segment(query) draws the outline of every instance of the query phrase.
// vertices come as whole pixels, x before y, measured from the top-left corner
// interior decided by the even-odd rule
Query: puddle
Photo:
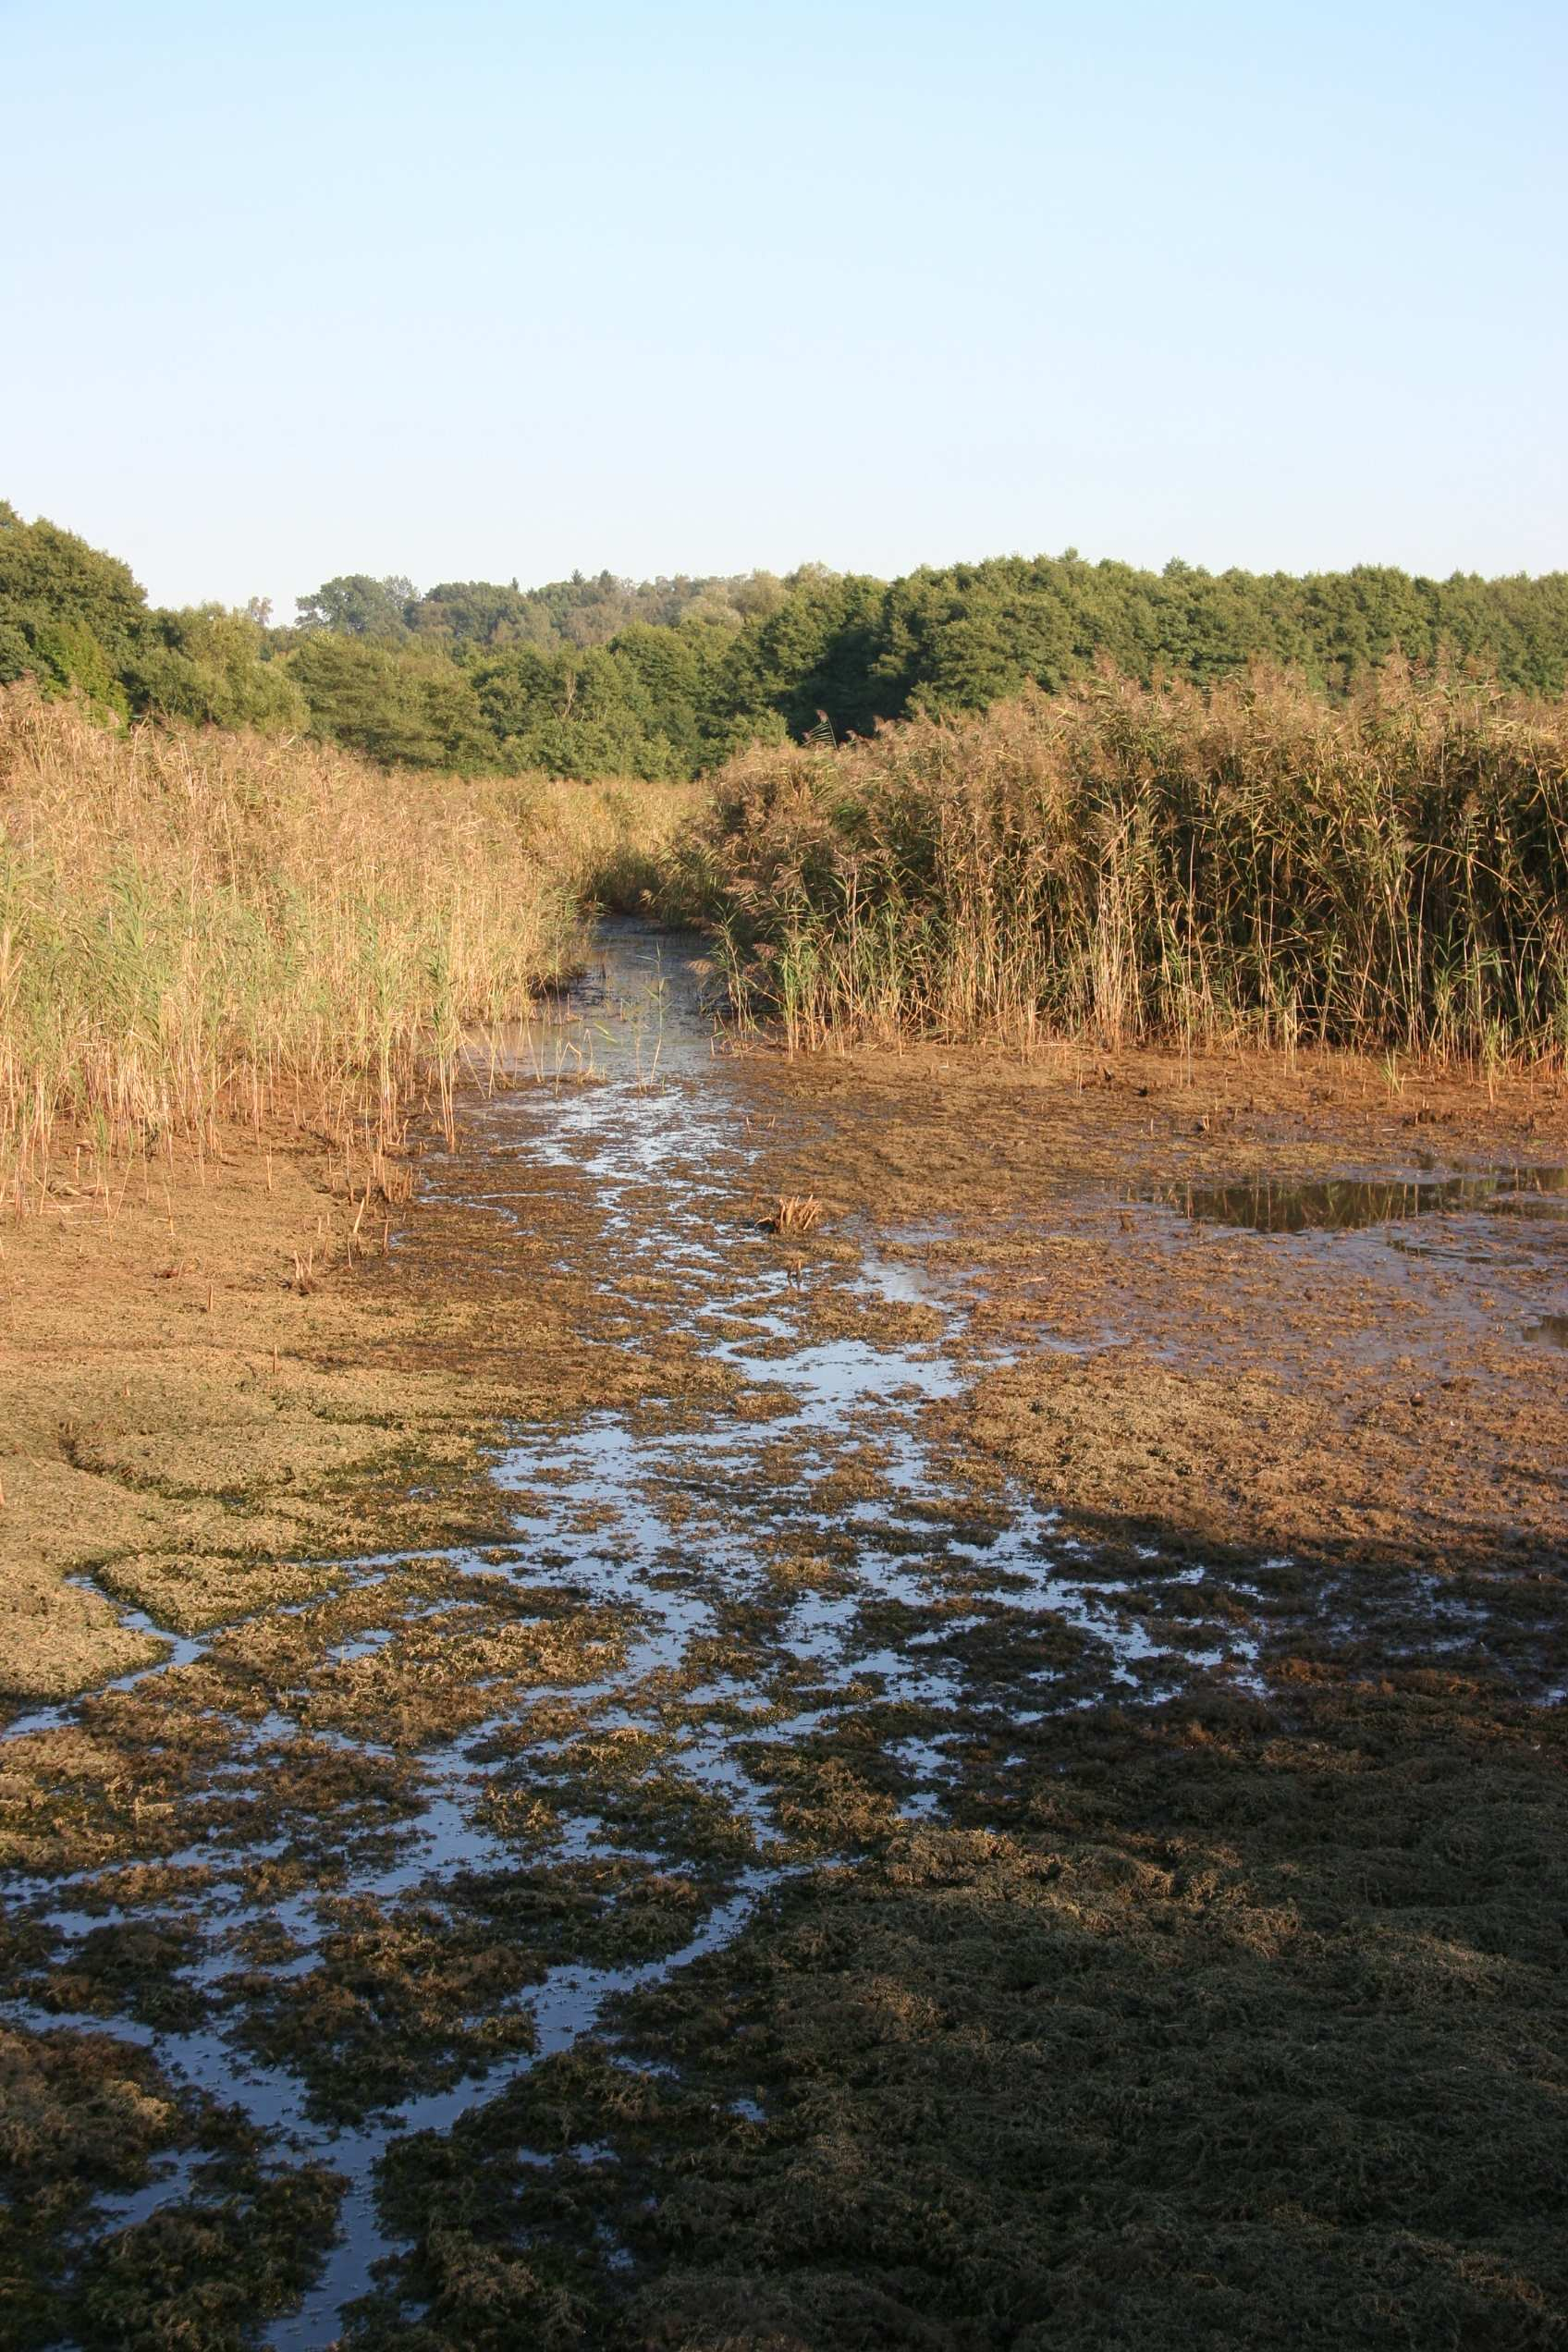
[[[1526,1338],[1550,1346],[1568,1347],[1568,1313],[1548,1313],[1525,1327],[1525,1334]]]
[[[347,2180],[337,2243],[311,2293],[261,2339],[282,2352],[321,2352],[396,2245],[381,2226],[376,2168],[395,2140],[453,2124],[590,2031],[613,2038],[613,2003],[728,1942],[791,1874],[853,1853],[891,1821],[940,1819],[970,1733],[1011,1741],[1055,1712],[1159,1700],[1195,1684],[1263,1691],[1261,1627],[1244,1586],[1145,1552],[1135,1575],[1106,1575],[1044,1504],[1011,1486],[973,1494],[934,1436],[932,1412],[965,1388],[965,1306],[906,1258],[792,1264],[738,1208],[757,1150],[741,1084],[717,1048],[693,943],[611,924],[587,978],[508,1042],[504,1086],[480,1107],[461,1156],[432,1158],[431,1185],[514,1219],[507,1163],[524,1158],[593,1207],[592,1278],[631,1331],[688,1343],[716,1385],[514,1431],[494,1472],[510,1523],[504,1542],[336,1567],[328,1594],[191,1640],[90,1699],[21,1718],[7,1742],[46,1741],[80,1721],[169,1762],[171,1797],[134,1829],[130,1859],[12,1873],[3,1890],[13,1918],[47,1940],[48,1964],[103,1994],[92,2015],[45,2004],[46,1967],[0,2014],[30,2030],[111,2032],[154,2054],[174,2084],[243,2112],[280,2164],[321,2159]],[[1195,1188],[1166,1199],[1190,1215],[1286,1232],[1562,1193],[1562,1170],[1400,1183]],[[178,1920],[184,1958],[163,1973],[194,2005],[187,2024],[153,2027],[132,2011],[137,1991],[92,1973],[96,1934],[146,1919]],[[99,2201],[96,2233],[112,2239],[190,2194],[190,2163],[174,2159],[131,2197]],[[871,1831],[811,1793],[814,1754],[851,1758]],[[139,1902],[137,1871],[162,1875]]]
[[[1296,1180],[1265,1176],[1225,1182],[1182,1183],[1140,1195],[1145,1202],[1176,1210],[1191,1220],[1271,1234],[1357,1231],[1430,1215],[1471,1211],[1507,1215],[1568,1217],[1568,1167],[1519,1166],[1467,1174],[1404,1173],[1392,1177]]]

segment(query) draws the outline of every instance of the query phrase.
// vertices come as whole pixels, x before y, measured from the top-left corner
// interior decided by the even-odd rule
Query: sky
[[[280,619],[322,579],[346,571],[535,582],[603,568],[637,577],[822,563],[877,574],[1014,551],[1298,570],[1379,560],[1430,573],[1538,571],[1568,566],[1568,8],[1518,4],[1053,5],[998,0],[775,5],[344,5],[0,0],[6,84],[0,146],[0,495],[127,557],[157,603],[271,597]]]

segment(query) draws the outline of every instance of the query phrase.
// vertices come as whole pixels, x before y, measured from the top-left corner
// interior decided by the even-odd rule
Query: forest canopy
[[[606,571],[538,586],[447,581],[421,593],[408,578],[343,574],[300,596],[294,622],[276,625],[267,606],[153,608],[127,565],[44,519],[29,523],[0,500],[0,684],[31,674],[46,694],[73,692],[115,715],[306,731],[391,765],[583,776],[691,777],[752,741],[871,731],[882,719],[982,709],[1032,683],[1053,692],[1105,660],[1139,681],[1171,677],[1211,685],[1260,662],[1291,668],[1338,698],[1390,657],[1478,668],[1510,687],[1559,695],[1568,684],[1568,576],[1427,579],[1379,565],[1304,576],[1208,571],[1174,560],[1158,572],[1067,553],[922,569],[891,582],[806,565],[790,573],[627,581]]]

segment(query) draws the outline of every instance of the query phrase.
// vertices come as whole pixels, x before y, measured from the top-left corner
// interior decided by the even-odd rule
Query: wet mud
[[[1564,2108],[1564,1420],[1542,1326],[1566,1311],[1551,1101],[1490,1106],[1484,1158],[1452,1111],[1453,1168],[1412,1167],[1406,1107],[1282,1095],[1226,1118],[1205,1072],[1151,1065],[966,1078],[953,1135],[936,1057],[848,1073],[733,1052],[710,1014],[697,943],[612,925],[585,982],[511,1046],[506,1084],[470,1104],[457,1148],[422,1155],[420,1215],[374,1272],[398,1299],[373,1366],[324,1335],[308,1377],[382,1382],[385,1446],[330,1457],[334,1490],[391,1541],[117,1554],[89,1578],[119,1671],[72,1698],[24,1683],[0,1749],[6,2187],[0,2260],[19,2346],[736,2346],[1560,2343],[1568,2317],[1560,2236]],[[170,1449],[85,1440],[79,1476],[168,1480]],[[435,1381],[437,1443],[410,1464],[396,1383]],[[819,1227],[780,1233],[771,1207],[820,1196]],[[205,1497],[196,1431],[179,1438],[189,1492]],[[374,1513],[395,1486],[411,1528]]]

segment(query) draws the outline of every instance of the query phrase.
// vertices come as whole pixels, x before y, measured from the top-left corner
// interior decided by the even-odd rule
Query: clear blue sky
[[[3,0],[0,493],[128,557],[156,600],[292,598],[337,570],[540,581],[572,570],[723,570],[816,560],[877,572],[1014,549],[1298,570],[1380,558],[1420,570],[1542,570],[1568,565],[1568,8],[1555,5],[1013,5],[1004,0],[898,5],[344,5]]]

